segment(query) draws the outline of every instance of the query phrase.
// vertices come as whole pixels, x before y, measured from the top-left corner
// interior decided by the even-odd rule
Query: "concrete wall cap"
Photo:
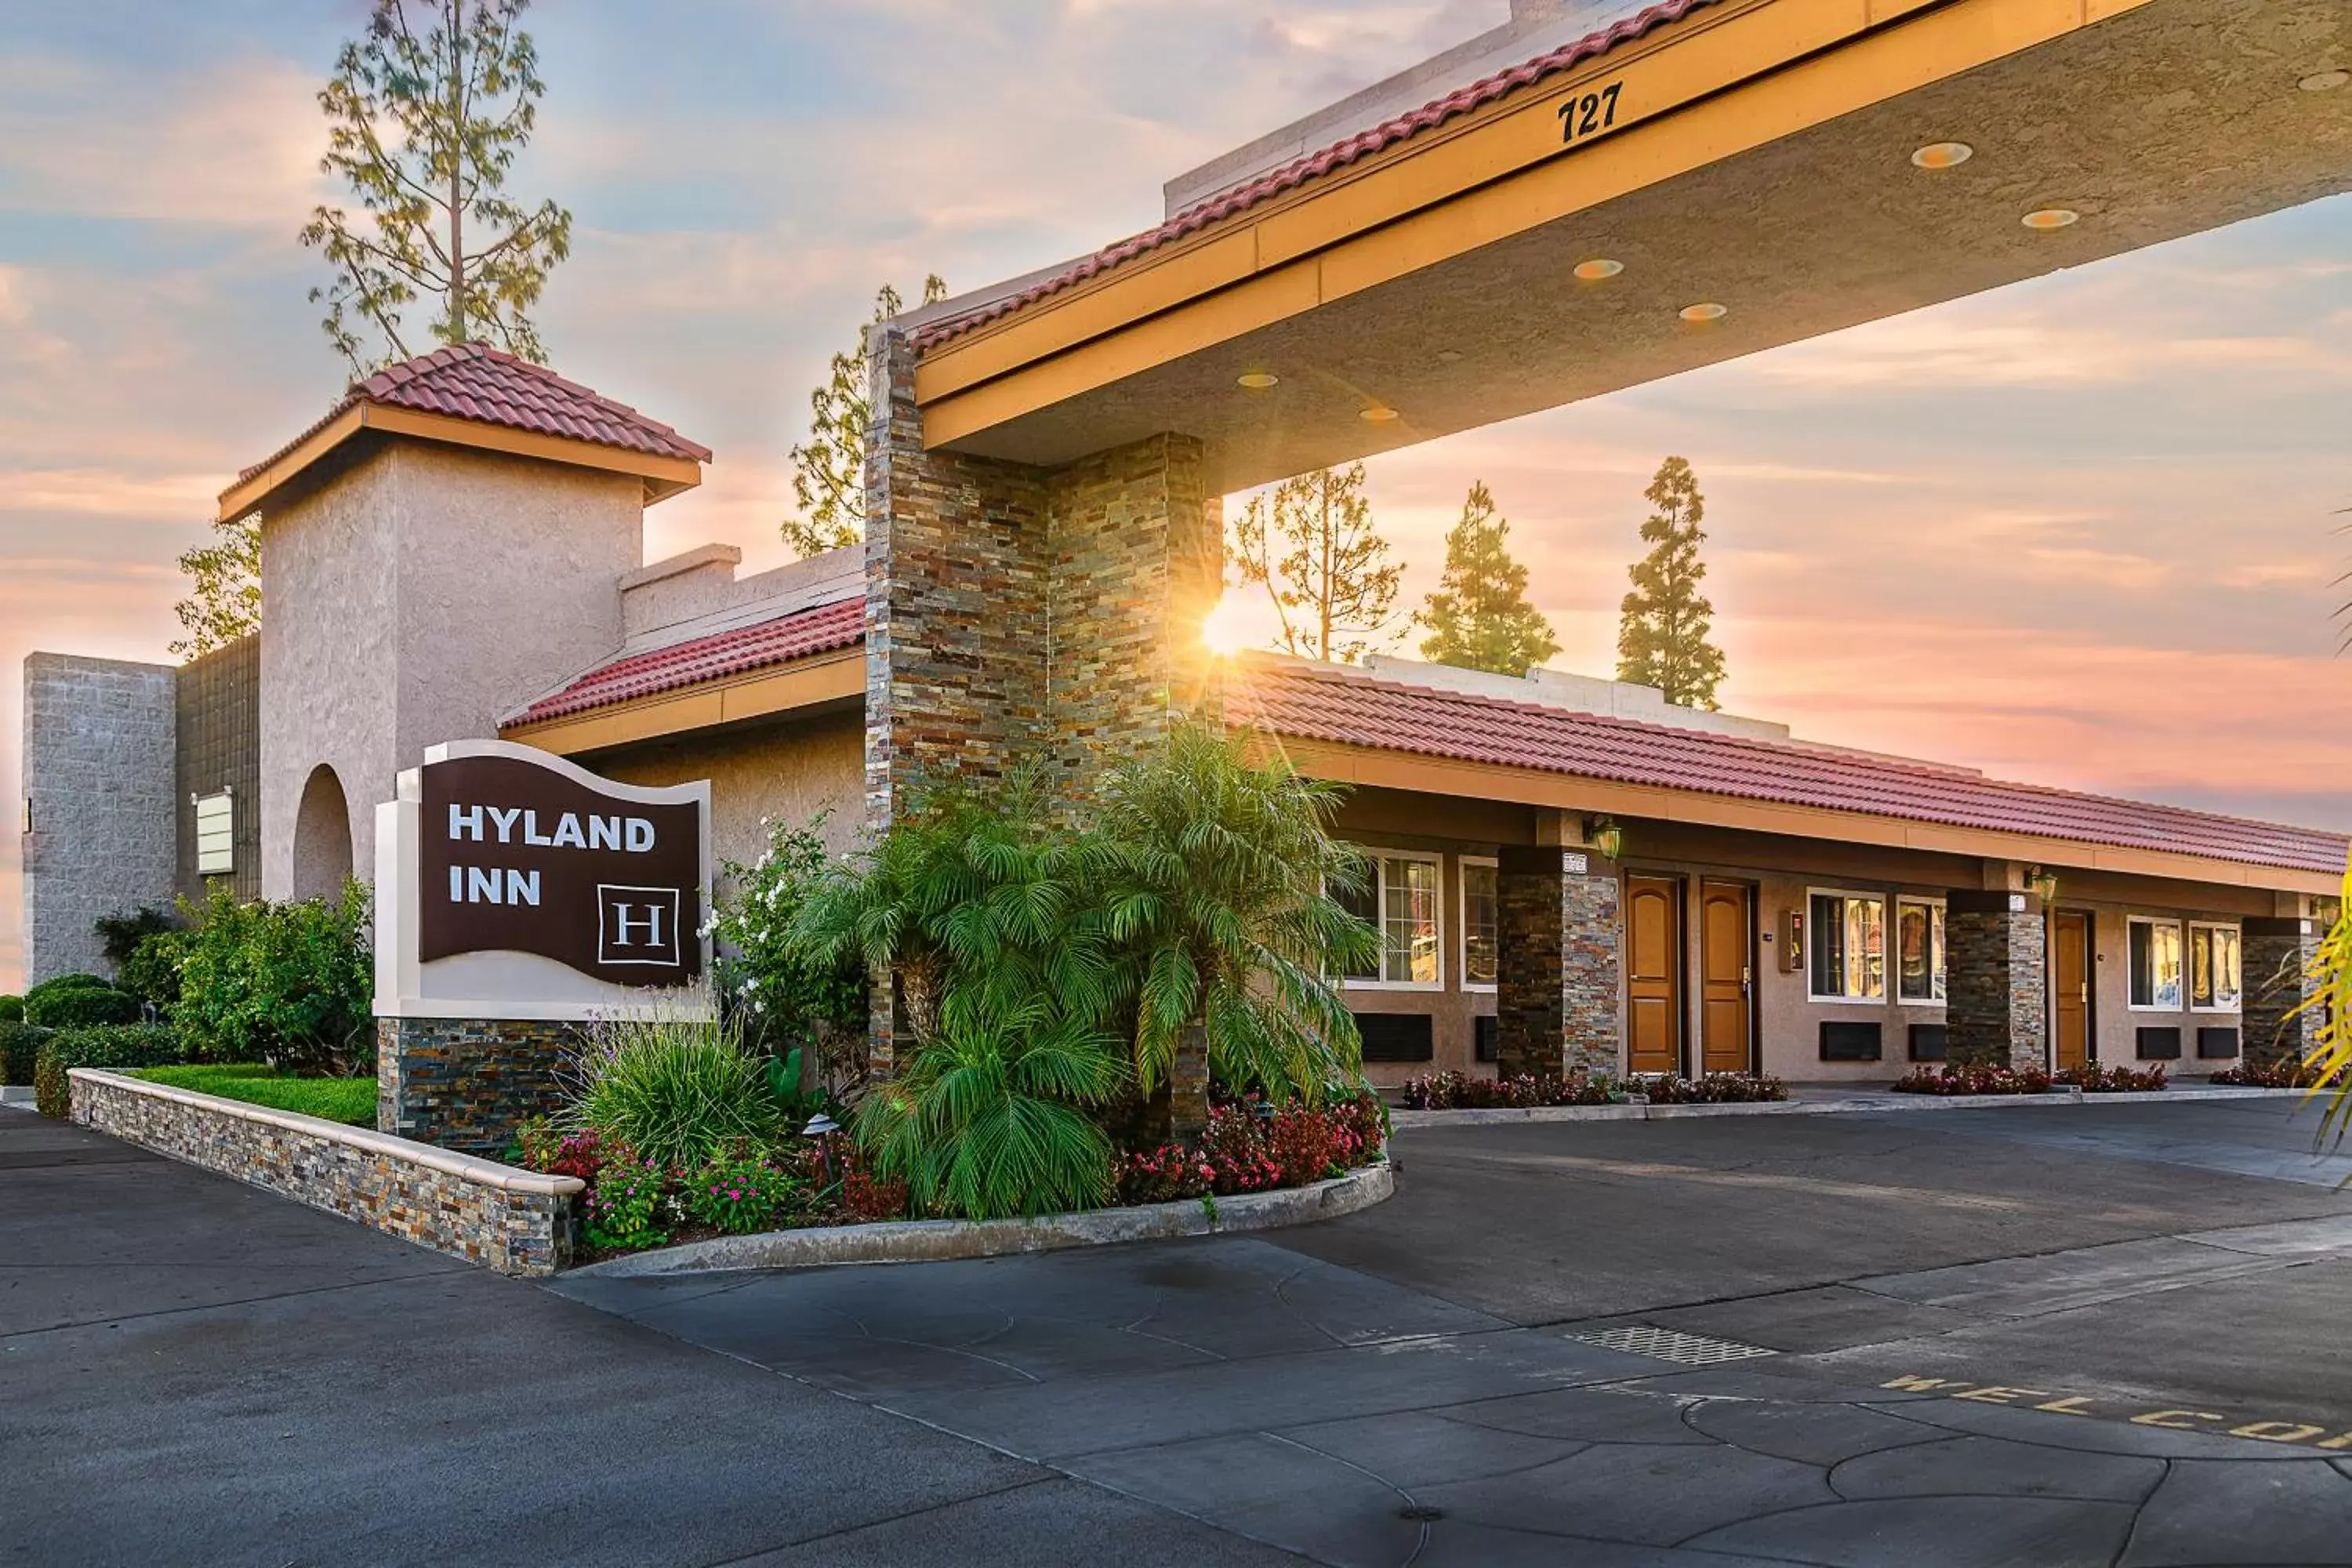
[[[709,542],[625,573],[618,579],[618,586],[624,594],[665,579],[713,564],[724,564],[731,568],[740,564],[744,555],[740,547],[720,542]]]
[[[68,1077],[194,1107],[210,1112],[270,1126],[422,1166],[503,1191],[530,1194],[570,1195],[584,1192],[584,1184],[576,1178],[529,1172],[378,1132],[321,1119],[208,1095],[102,1069],[72,1068]]]

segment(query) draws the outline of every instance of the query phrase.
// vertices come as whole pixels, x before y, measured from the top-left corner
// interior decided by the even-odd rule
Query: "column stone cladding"
[[[2042,1068],[2048,1063],[2046,919],[2037,901],[2028,894],[2009,889],[1953,889],[1947,893],[1947,942],[1948,1060],[1953,1064],[2003,1066],[2020,1069]]]
[[[2284,1063],[2312,1055],[2318,1047],[2317,1035],[2322,1019],[2318,1009],[2297,1012],[2313,994],[2308,971],[2317,953],[2322,933],[2320,922],[2312,919],[2257,917],[2242,921],[2242,1048],[2248,1066]]]
[[[1622,1033],[1619,887],[1613,868],[1589,850],[1545,847],[1505,847],[1499,851],[1497,877],[1497,1076],[1615,1071],[1620,1062]]]
[[[956,779],[990,780],[1033,763],[1074,805],[1105,765],[1150,744],[1181,714],[1221,720],[1223,696],[1200,630],[1223,587],[1223,528],[1220,499],[1208,493],[1203,444],[1190,437],[1161,433],[1052,469],[925,447],[915,393],[916,357],[904,330],[887,323],[868,331],[869,405],[866,475],[866,826],[882,831],[928,787]],[[908,1021],[897,979],[876,977],[870,1070],[889,1077]]]

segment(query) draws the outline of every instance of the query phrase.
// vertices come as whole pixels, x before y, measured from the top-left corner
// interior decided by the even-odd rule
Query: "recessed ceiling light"
[[[1968,143],[1958,142],[1942,142],[1921,146],[1911,154],[1911,162],[1922,170],[1937,171],[1957,167],[1973,156],[1974,149]]]
[[[2305,92],[2324,92],[2340,88],[2352,81],[2352,72],[2342,69],[2327,69],[2302,78],[2298,85]]]
[[[1624,271],[1624,264],[1621,261],[1610,258],[1595,258],[1577,264],[1573,269],[1574,276],[1580,280],[1598,281],[1616,277]]]
[[[1718,321],[1728,315],[1728,308],[1721,303],[1710,301],[1694,304],[1680,310],[1679,316],[1685,321],[1696,323],[1706,323]]]
[[[2075,224],[2081,216],[2072,209],[2053,207],[2035,210],[2024,215],[2021,221],[2029,229],[2044,232],[2059,230]]]
[[[1241,387],[1252,390],[1264,390],[1278,384],[1280,377],[1273,373],[1261,371],[1251,371],[1239,375],[1236,381]]]
[[[1376,405],[1361,409],[1359,416],[1366,422],[1376,423],[1384,423],[1395,420],[1400,417],[1398,411],[1391,407]]]

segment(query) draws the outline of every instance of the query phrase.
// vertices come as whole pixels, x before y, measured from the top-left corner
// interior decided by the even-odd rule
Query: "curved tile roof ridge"
[[[239,472],[239,483],[253,479],[358,404],[374,403],[696,462],[711,461],[711,450],[683,437],[671,426],[541,365],[479,342],[446,345],[384,368],[352,384],[322,416],[268,457]]]
[[[2157,848],[2243,863],[2335,873],[2343,872],[2348,838],[2340,832],[1952,771],[1934,764],[1786,741],[1691,731],[1612,715],[1590,714],[1496,696],[1405,684],[1349,671],[1260,663],[1256,673],[1273,685],[1307,683],[1426,710],[1432,718],[1354,713],[1349,721],[1268,714],[1267,703],[1284,699],[1244,682],[1234,690],[1260,724],[1275,732],[1410,752],[1762,800],[2121,847]],[[1622,745],[1625,761],[1514,755],[1512,739],[1491,725],[1448,735],[1435,720],[1446,709],[1465,707],[1491,714],[1500,710],[1535,725],[1581,731],[1612,754]],[[1819,776],[1768,788],[1727,767],[1704,774],[1685,763],[1731,758],[1764,764],[1801,761]],[[1942,806],[1900,798],[1913,791],[1942,796]]]
[[[1194,204],[1153,228],[1109,246],[1048,279],[964,314],[929,323],[912,336],[917,352],[929,350],[1294,188],[1425,132],[1644,35],[1719,0],[1658,0],[1632,16],[1514,67],[1467,84],[1425,104]]]
[[[855,592],[836,599],[781,613],[762,620],[632,653],[614,655],[499,721],[501,730],[572,715],[750,672],[859,644],[865,638],[865,599],[862,583]]]

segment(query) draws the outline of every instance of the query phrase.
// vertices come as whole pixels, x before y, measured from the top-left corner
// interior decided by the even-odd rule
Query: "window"
[[[206,877],[235,873],[234,821],[234,798],[231,792],[226,790],[194,797],[195,858],[196,875]]]
[[[1366,851],[1371,872],[1367,887],[1357,892],[1339,894],[1339,902],[1381,932],[1382,949],[1376,969],[1347,973],[1342,977],[1348,984],[1361,987],[1437,989],[1443,986],[1439,911],[1441,901],[1442,861],[1438,856],[1395,850]]]
[[[1939,1005],[1947,1000],[1946,910],[1942,901],[1899,898],[1896,905],[1898,983],[1898,996],[1902,1002]]]
[[[2129,1006],[2137,1010],[2176,1011],[2182,1006],[2182,940],[2179,923],[2135,917],[2128,922]]]
[[[1493,859],[1464,858],[1459,861],[1462,879],[1462,973],[1465,989],[1491,990],[1497,984],[1499,925],[1496,862]]]
[[[1816,891],[1811,895],[1811,992],[1814,1000],[1878,1001],[1885,998],[1885,900],[1881,895]]]
[[[2189,927],[2189,1006],[2195,1011],[2232,1012],[2239,1010],[2242,994],[2241,932],[2237,926],[2192,922]]]

